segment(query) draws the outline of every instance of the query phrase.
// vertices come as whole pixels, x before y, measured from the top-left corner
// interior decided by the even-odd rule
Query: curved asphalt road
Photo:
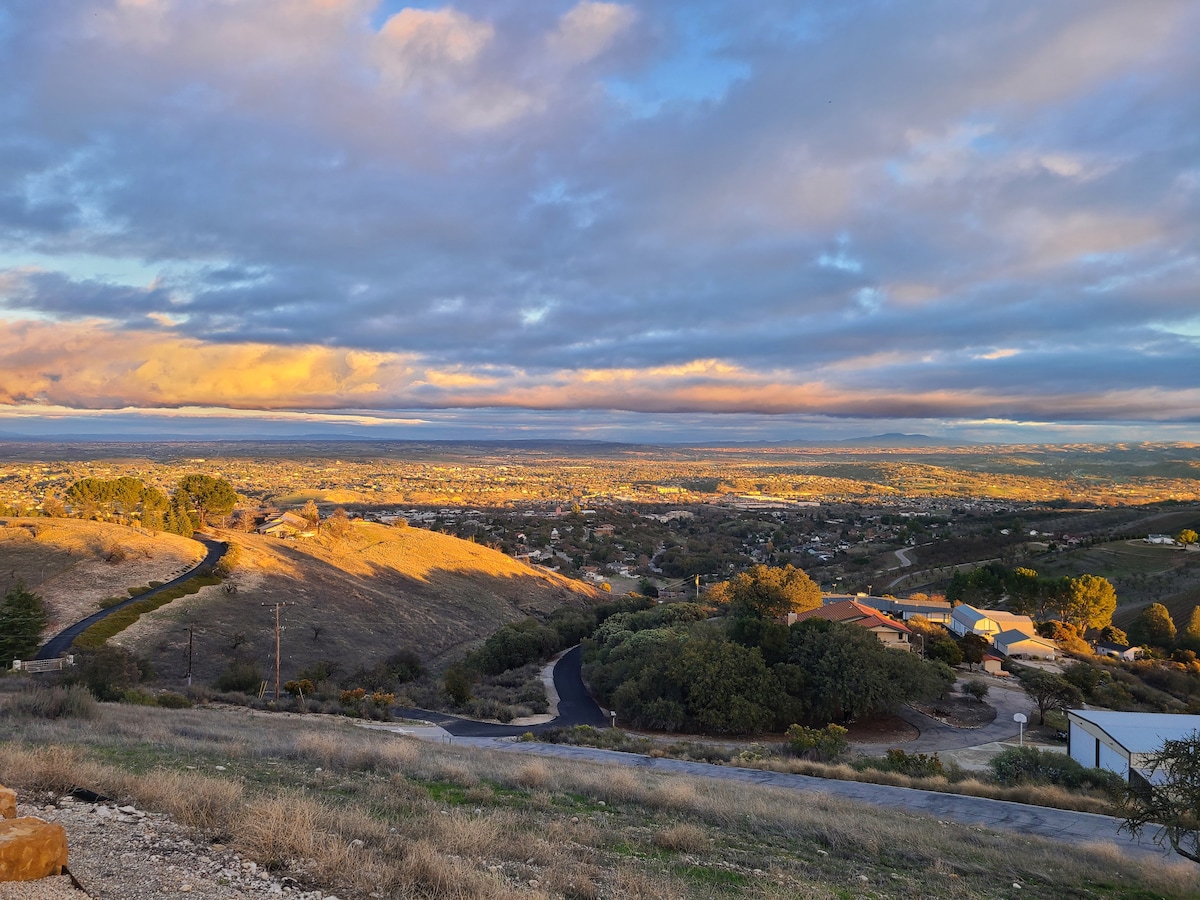
[[[50,639],[38,652],[34,658],[39,660],[56,658],[69,650],[74,640],[87,628],[111,614],[134,603],[154,596],[189,579],[199,570],[208,567],[214,566],[228,547],[227,543],[205,538],[197,538],[208,549],[205,557],[193,568],[159,587],[96,613],[68,627]]]
[[[538,733],[549,729],[579,725],[602,727],[609,724],[608,718],[588,693],[580,675],[582,648],[577,645],[562,656],[553,669],[554,686],[559,695],[558,716],[547,723],[529,726],[500,725],[465,719],[438,712],[416,708],[394,708],[394,712],[401,717],[428,721],[456,737],[502,738],[518,736],[528,732]]]

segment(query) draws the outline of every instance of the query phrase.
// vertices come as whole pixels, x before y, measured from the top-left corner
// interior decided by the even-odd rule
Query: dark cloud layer
[[[664,413],[757,411],[838,417],[1190,422],[1197,416],[1200,258],[1200,60],[1190,36],[1200,32],[1200,4],[1186,0],[889,4],[468,2],[431,10],[356,0],[198,4],[160,0],[0,0],[0,325],[83,323],[110,346],[103,379],[56,360],[57,383],[10,361],[12,402],[92,407],[220,405],[331,409],[460,407],[617,409]],[[272,346],[292,365],[335,366],[350,353],[378,356],[373,382],[356,380],[339,402],[337,371],[313,373],[313,394],[152,378],[118,335],[143,333],[256,361]]]

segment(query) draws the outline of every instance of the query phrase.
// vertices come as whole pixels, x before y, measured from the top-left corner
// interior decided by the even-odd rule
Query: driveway
[[[992,677],[986,678],[980,674],[969,678],[982,680],[990,686],[985,702],[997,709],[997,716],[991,723],[975,728],[953,727],[908,707],[901,708],[898,715],[921,732],[915,740],[902,743],[902,748],[907,752],[929,753],[962,749],[979,745],[1018,739],[1019,725],[1012,719],[1015,713],[1024,713],[1031,724],[1037,720],[1037,708],[1024,691],[1014,685],[998,684],[999,679]],[[854,749],[879,751],[879,745],[856,744]]]
[[[74,640],[91,625],[132,604],[155,596],[186,581],[200,570],[215,565],[228,547],[227,543],[207,538],[197,538],[207,549],[206,555],[195,567],[154,589],[138,595],[109,608],[101,610],[61,631],[44,644],[34,658],[38,660],[54,659],[69,651]]]

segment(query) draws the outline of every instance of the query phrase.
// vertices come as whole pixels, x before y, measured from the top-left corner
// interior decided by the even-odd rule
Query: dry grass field
[[[583,583],[529,567],[484,546],[422,529],[356,523],[346,538],[321,537],[293,540],[238,533],[218,533],[236,546],[234,570],[224,586],[210,587],[147,615],[115,640],[152,658],[161,677],[177,677],[184,672],[188,626],[194,626],[194,674],[201,680],[212,680],[236,654],[259,660],[264,672],[274,665],[274,604],[284,602],[281,665],[285,680],[318,660],[334,660],[346,671],[374,663],[401,647],[410,647],[435,666],[491,634],[499,625],[562,606],[589,604],[603,595]]]
[[[0,517],[0,583],[4,588],[20,579],[46,601],[50,617],[48,636],[98,610],[98,601],[115,596],[126,597],[130,587],[143,587],[151,581],[166,582],[203,559],[204,546],[191,539],[169,534],[144,531],[113,524],[68,519]]]
[[[0,780],[25,791],[63,792],[80,785],[142,808],[169,813],[213,842],[234,846],[247,858],[344,898],[536,898],[995,898],[1186,898],[1200,895],[1200,879],[1193,863],[1132,862],[1109,846],[1079,847],[869,807],[825,796],[755,786],[435,744],[356,728],[344,720],[274,716],[269,721],[246,710],[170,710],[104,704],[86,729],[73,720],[21,719],[2,713],[18,687],[14,678],[0,685]]]

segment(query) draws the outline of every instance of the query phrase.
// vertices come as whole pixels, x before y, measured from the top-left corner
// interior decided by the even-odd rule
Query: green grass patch
[[[741,888],[750,885],[750,878],[738,872],[709,866],[695,865],[674,865],[671,871],[691,882],[711,887],[729,889]]]
[[[222,583],[220,577],[211,573],[199,573],[181,584],[140,601],[135,602],[92,625],[76,638],[73,644],[74,649],[95,649],[104,645],[107,640],[134,624],[143,614],[157,609],[179,598],[198,592],[201,588]]]

